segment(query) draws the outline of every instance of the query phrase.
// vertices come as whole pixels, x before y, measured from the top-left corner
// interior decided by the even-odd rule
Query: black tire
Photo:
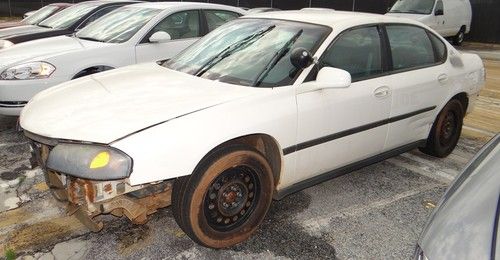
[[[465,37],[465,29],[463,26],[458,33],[453,38],[453,44],[456,46],[461,46],[464,41]]]
[[[424,153],[433,156],[443,158],[449,155],[453,151],[457,144],[460,137],[463,123],[464,113],[463,107],[460,101],[453,99],[446,104],[437,117],[432,127],[425,147],[419,149]]]
[[[253,234],[263,220],[271,204],[274,187],[272,171],[268,161],[259,151],[244,145],[232,145],[212,152],[201,161],[191,176],[180,178],[174,184],[172,196],[172,209],[174,217],[181,228],[189,237],[199,244],[211,248],[224,248],[232,246],[245,240]]]

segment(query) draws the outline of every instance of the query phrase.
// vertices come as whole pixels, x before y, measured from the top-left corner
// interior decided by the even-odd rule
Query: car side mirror
[[[293,49],[290,56],[290,60],[292,64],[292,65],[298,69],[303,69],[309,67],[314,61],[313,57],[312,56],[309,51],[304,48],[299,48],[298,48]]]
[[[444,15],[444,11],[441,9],[437,9],[435,12],[435,16],[439,16]]]
[[[171,40],[171,38],[170,34],[164,31],[160,31],[156,32],[150,36],[149,41],[151,43],[161,43],[166,42],[170,40]]]
[[[335,88],[346,88],[350,86],[352,82],[351,75],[350,73],[344,70],[336,68],[330,67],[324,67],[317,73],[316,83],[317,87],[322,89]]]

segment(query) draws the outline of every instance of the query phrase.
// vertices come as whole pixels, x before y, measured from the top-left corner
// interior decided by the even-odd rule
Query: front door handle
[[[444,82],[448,81],[448,75],[446,74],[442,74],[438,76],[438,81],[441,83],[446,83]]]
[[[384,86],[377,88],[374,92],[374,96],[378,98],[384,98],[390,96],[391,92],[390,88],[386,86]]]

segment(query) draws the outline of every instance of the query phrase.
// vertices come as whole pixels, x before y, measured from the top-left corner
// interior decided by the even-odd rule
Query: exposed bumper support
[[[45,175],[47,184],[51,189],[53,195],[59,200],[68,202],[67,213],[76,217],[93,232],[100,231],[103,227],[103,223],[95,220],[96,216],[104,214],[111,214],[118,217],[125,216],[135,224],[143,224],[147,222],[147,216],[155,212],[160,208],[168,207],[171,203],[172,182],[166,181],[154,184],[135,186],[129,186],[125,180],[119,181],[93,181],[74,178],[49,171]]]

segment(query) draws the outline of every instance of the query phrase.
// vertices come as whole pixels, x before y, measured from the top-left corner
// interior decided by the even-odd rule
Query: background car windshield
[[[283,86],[292,84],[298,71],[292,64],[290,60],[290,54],[293,49],[301,47],[313,52],[318,47],[329,32],[329,28],[323,26],[278,20],[265,19],[239,19],[224,25],[215,30],[172,59],[164,63],[165,67],[175,70],[209,79],[238,85],[268,87]],[[277,57],[276,53],[286,49],[281,59],[273,61]],[[285,48],[288,44],[290,48]]]
[[[22,21],[25,24],[29,24],[33,25],[37,24],[45,19],[50,15],[56,11],[59,7],[55,6],[45,6],[37,11],[33,14],[26,18]]]
[[[84,28],[76,34],[76,37],[103,42],[116,43],[124,42],[128,40],[149,21],[162,11],[159,9],[132,7],[122,7],[97,20]]]
[[[405,13],[426,14],[430,14],[434,8],[435,0],[398,0],[393,6],[389,12],[392,13]]]
[[[93,10],[101,4],[97,3],[81,3],[83,4],[78,4],[67,8],[50,17],[43,21],[39,24],[40,26],[53,28],[58,29],[66,29],[72,25],[81,18]]]

